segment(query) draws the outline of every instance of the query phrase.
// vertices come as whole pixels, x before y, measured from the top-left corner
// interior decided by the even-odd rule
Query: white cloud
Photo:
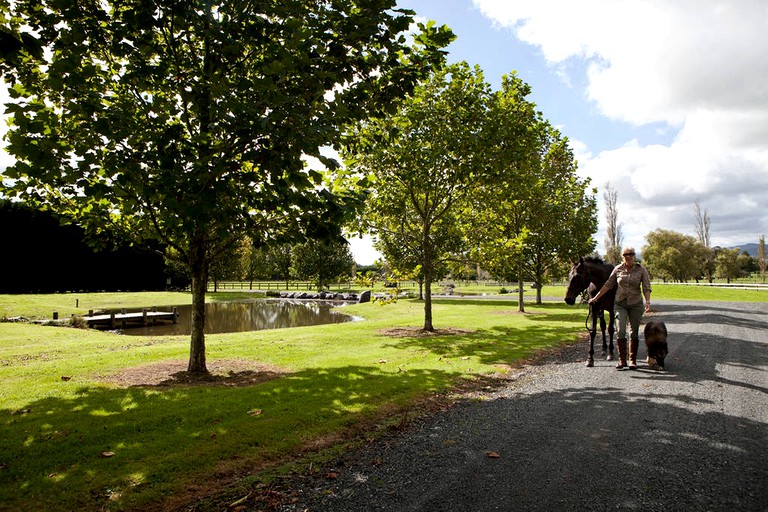
[[[693,204],[698,198],[712,220],[712,243],[724,245],[757,241],[758,236],[768,231],[768,64],[768,4],[763,0],[644,0],[515,0],[473,0],[475,5],[497,24],[511,28],[521,40],[538,47],[553,69],[562,69],[564,63],[578,61],[587,74],[585,96],[606,118],[636,126],[662,122],[677,133],[669,145],[642,145],[630,140],[624,146],[592,155],[587,146],[578,148],[580,171],[601,188],[609,180],[619,193],[619,220],[624,224],[625,240],[641,248],[646,233],[659,227],[694,234]]]

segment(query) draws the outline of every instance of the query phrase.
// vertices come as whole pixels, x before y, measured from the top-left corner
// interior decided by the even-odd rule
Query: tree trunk
[[[431,245],[429,239],[429,230],[426,226],[423,233],[422,245],[424,258],[423,264],[424,276],[424,325],[423,330],[433,332],[434,330],[432,315],[432,296],[431,292],[432,276],[432,256]]]
[[[190,250],[190,268],[192,276],[192,326],[188,372],[194,374],[207,374],[205,351],[205,338],[204,334],[205,320],[205,298],[207,290],[208,273],[207,269],[208,265],[205,244],[201,240],[193,241],[193,246]]]
[[[518,279],[518,312],[525,312],[524,307],[524,283],[522,279]]]
[[[425,268],[424,291],[424,323],[423,330],[432,332],[434,331],[432,313],[431,272],[428,268]]]

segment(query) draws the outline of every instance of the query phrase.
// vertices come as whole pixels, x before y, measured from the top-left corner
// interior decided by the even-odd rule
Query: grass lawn
[[[444,332],[429,336],[417,335],[423,320],[423,303],[407,299],[385,307],[370,303],[345,307],[345,311],[366,321],[310,327],[206,336],[208,365],[215,377],[208,381],[188,382],[183,379],[189,348],[189,337],[136,337],[96,331],[16,323],[0,323],[0,510],[143,510],[175,504],[177,498],[220,491],[223,483],[240,482],[229,490],[240,497],[278,471],[290,470],[289,462],[302,453],[305,461],[332,455],[343,443],[366,437],[417,412],[423,399],[450,391],[457,383],[506,374],[510,366],[538,351],[576,340],[583,327],[585,307],[569,307],[560,301],[526,305],[526,314],[518,314],[515,300],[434,300],[434,325]],[[190,303],[188,294],[68,294],[40,296],[0,296],[0,316],[48,316],[53,308],[63,316],[92,309]],[[768,300],[768,293],[727,290],[740,296],[755,293]],[[663,299],[668,292],[659,285],[653,298]],[[214,299],[223,301],[233,296],[222,294]]]

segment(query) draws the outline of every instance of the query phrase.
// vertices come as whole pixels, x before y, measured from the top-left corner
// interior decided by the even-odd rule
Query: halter
[[[588,302],[588,298],[587,298],[590,281],[590,270],[585,262],[579,262],[576,267],[582,266],[583,268],[576,272],[574,274],[584,281],[582,290],[579,291],[579,293],[582,297],[582,303]]]

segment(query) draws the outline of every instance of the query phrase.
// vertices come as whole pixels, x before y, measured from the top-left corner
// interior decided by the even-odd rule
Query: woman
[[[617,287],[615,308],[619,321],[619,329],[617,341],[619,352],[619,361],[615,368],[620,369],[627,366],[627,319],[631,326],[631,332],[629,350],[629,369],[635,369],[639,342],[639,324],[644,312],[650,312],[650,295],[651,291],[649,274],[645,268],[635,261],[635,250],[631,247],[625,247],[622,251],[623,262],[615,267],[608,279],[601,289],[589,302],[595,302],[610,289]],[[645,298],[645,307],[643,307],[643,294]]]

